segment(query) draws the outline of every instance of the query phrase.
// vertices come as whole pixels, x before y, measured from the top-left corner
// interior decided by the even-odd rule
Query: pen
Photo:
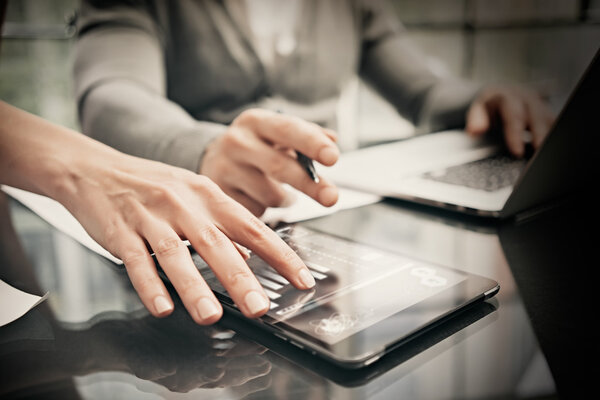
[[[310,178],[316,183],[319,183],[320,181],[313,163],[313,160],[308,157],[302,153],[296,150],[297,160],[307,173]],[[279,108],[276,112],[280,114],[283,112]]]
[[[319,183],[319,178],[317,174],[312,160],[301,152],[296,151],[297,159],[299,163],[305,170],[309,176],[315,183]]]

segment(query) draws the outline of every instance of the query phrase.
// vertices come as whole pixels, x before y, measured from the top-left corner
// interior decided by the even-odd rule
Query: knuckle
[[[194,179],[193,184],[198,190],[207,191],[215,190],[218,189],[218,185],[216,185],[212,179],[204,175],[196,175]]]
[[[165,238],[158,241],[157,247],[154,251],[158,257],[165,257],[174,255],[178,253],[182,247],[183,243],[180,239],[176,238]]]
[[[233,201],[224,193],[220,187],[215,184],[212,188],[206,192],[205,196],[209,203],[217,206],[221,205],[222,206],[227,204]]]
[[[268,158],[267,162],[266,171],[269,175],[274,176],[278,176],[285,168],[288,161],[287,157],[282,154],[278,152],[273,152],[271,156]]]
[[[236,124],[249,125],[251,126],[257,123],[261,117],[260,115],[261,115],[260,111],[256,109],[249,109],[244,111],[236,118],[235,122]]]
[[[225,204],[231,200],[223,191],[219,185],[209,177],[198,175],[196,180],[194,180],[193,189],[201,198],[205,203],[215,205]]]
[[[287,265],[297,264],[300,260],[299,256],[290,248],[287,249],[281,252],[280,256],[283,263]]]
[[[120,223],[113,218],[109,218],[104,228],[104,232],[103,233],[105,246],[108,250],[117,249],[120,245],[122,241],[121,239],[122,235],[122,229],[120,229]]]
[[[141,297],[146,295],[149,296],[159,291],[157,288],[157,283],[152,277],[144,275],[144,276],[140,277],[133,283],[136,291]]]
[[[150,190],[151,199],[152,205],[158,206],[162,208],[166,206],[172,209],[175,208],[179,210],[183,207],[182,203],[174,186],[175,185],[159,184],[155,184]]]
[[[210,205],[211,205],[215,208],[225,208],[233,203],[234,201],[226,194],[223,191],[219,190],[219,192],[211,192],[207,197],[207,199]]]
[[[252,243],[258,243],[267,241],[267,235],[270,230],[264,223],[257,218],[251,217],[247,219],[246,228],[244,229],[244,233],[246,236],[248,241]]]
[[[289,137],[294,135],[297,130],[297,126],[296,121],[292,118],[282,118],[277,125],[277,129],[279,133],[280,134],[286,137]]]
[[[199,230],[198,235],[198,240],[201,246],[212,247],[217,247],[223,245],[225,241],[225,237],[223,233],[219,231],[216,227],[207,226]]]
[[[202,284],[200,276],[190,277],[183,278],[177,289],[178,294],[184,299],[193,300],[202,296],[201,289]]]
[[[234,148],[240,147],[243,140],[243,130],[235,127],[231,127],[222,137],[221,142],[224,148],[230,150]]]
[[[144,250],[138,249],[140,250],[130,250],[126,252],[121,255],[121,259],[126,267],[129,271],[133,271],[139,269],[143,267],[148,256],[147,252]]]
[[[173,182],[177,182],[181,184],[182,186],[187,187],[194,181],[199,174],[190,170],[182,170],[180,171],[176,171],[172,179]]]
[[[153,184],[149,191],[153,198],[157,200],[158,201],[163,201],[167,199],[169,195],[170,192],[166,185],[160,183],[157,183]]]
[[[253,279],[253,275],[248,271],[242,270],[239,270],[232,272],[227,275],[227,281],[230,286],[237,287],[244,284],[246,282]]]
[[[219,186],[210,178],[206,176],[202,175],[198,175],[194,181],[194,186],[196,190],[203,193],[208,194],[219,191]]]

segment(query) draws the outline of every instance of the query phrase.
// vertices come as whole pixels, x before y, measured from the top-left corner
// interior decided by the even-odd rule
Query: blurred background
[[[552,107],[558,111],[600,44],[600,0],[391,0],[392,5],[414,41],[423,49],[436,69],[484,83],[509,83],[530,85],[541,91],[549,100]],[[71,79],[72,49],[75,34],[73,23],[78,4],[77,0],[14,0],[8,2],[0,54],[0,98],[52,121],[78,129]],[[357,80],[349,86],[340,104],[340,128],[343,147],[348,148],[409,136],[413,133],[413,127],[367,87]]]
[[[546,95],[553,109],[559,110],[600,44],[600,0],[389,0],[413,39],[429,56],[431,64],[437,69],[482,83],[506,83],[533,86]],[[368,220],[358,213],[356,219],[337,218],[338,223],[347,225],[349,231],[361,229],[365,237],[398,237],[397,251],[413,254],[428,254],[431,262],[463,268],[488,276],[501,276],[505,284],[500,295],[502,306],[499,321],[475,340],[464,341],[464,335],[457,335],[456,340],[471,346],[499,346],[497,363],[477,363],[478,357],[459,346],[457,351],[449,352],[411,379],[406,380],[414,392],[432,390],[429,372],[438,370],[452,371],[443,377],[459,391],[488,386],[503,388],[521,382],[516,390],[526,394],[553,393],[553,383],[543,356],[535,344],[529,321],[498,239],[493,235],[440,224],[434,220],[407,212],[383,229],[380,225],[368,225]],[[57,123],[79,130],[71,76],[75,32],[73,24],[78,4],[78,0],[9,0],[0,49],[0,99]],[[138,310],[143,307],[122,276],[106,272],[108,263],[95,256],[21,207],[13,208],[26,252],[51,295],[48,300],[60,321],[81,322],[103,311],[125,311]],[[357,79],[350,84],[340,103],[341,140],[347,148],[410,136],[415,128]],[[89,397],[107,398],[112,378],[97,378],[79,377],[79,390]],[[480,376],[497,379],[497,385],[477,380]],[[521,375],[513,372],[521,365],[527,365]],[[113,384],[120,389],[124,388],[119,377]],[[488,372],[495,367],[497,376]]]

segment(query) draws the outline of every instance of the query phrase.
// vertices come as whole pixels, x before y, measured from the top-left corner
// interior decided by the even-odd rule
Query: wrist
[[[96,164],[97,168],[109,168],[110,163],[117,165],[118,161],[113,161],[121,153],[82,134],[50,122],[0,101],[0,182],[59,200],[77,194],[77,181],[86,174],[93,174],[93,165]]]
[[[69,137],[66,137],[63,143],[59,140],[55,148],[42,157],[40,165],[34,173],[40,175],[37,180],[39,187],[39,192],[58,201],[70,209],[70,205],[85,192],[84,187],[106,175],[110,171],[115,169],[118,165],[123,164],[119,159],[125,155],[80,133],[71,131]]]

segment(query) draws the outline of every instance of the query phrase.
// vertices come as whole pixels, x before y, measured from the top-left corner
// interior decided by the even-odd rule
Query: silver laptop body
[[[553,200],[560,198],[593,179],[598,183],[598,174],[600,126],[598,122],[598,95],[600,91],[600,63],[598,52],[573,92],[548,135],[540,147],[529,160],[510,160],[501,142],[487,137],[477,139],[470,137],[463,131],[447,131],[424,135],[396,142],[379,145],[343,154],[337,165],[323,172],[327,177],[342,186],[466,213],[497,218],[508,218],[524,212],[530,213],[543,208]]]

